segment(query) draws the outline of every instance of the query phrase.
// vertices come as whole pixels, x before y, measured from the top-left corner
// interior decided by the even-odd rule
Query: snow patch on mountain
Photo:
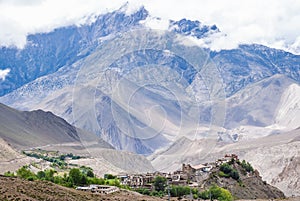
[[[2,79],[2,81],[5,81],[6,76],[9,74],[10,70],[9,68],[5,69],[2,69],[4,70],[0,69],[0,79]]]

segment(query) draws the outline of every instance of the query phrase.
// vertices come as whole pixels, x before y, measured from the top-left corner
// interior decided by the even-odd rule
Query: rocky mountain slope
[[[226,86],[225,88],[228,96],[230,96],[246,86],[264,79],[276,74],[282,74],[297,81],[299,83],[300,76],[299,73],[300,66],[299,62],[299,55],[294,55],[290,53],[284,51],[266,47],[262,45],[256,44],[250,45],[241,45],[238,49],[228,50],[223,50],[217,53],[211,53],[213,60],[219,68],[223,76],[222,77]]]
[[[284,193],[277,188],[272,186],[266,182],[262,180],[260,176],[258,171],[250,171],[243,167],[241,161],[234,160],[227,163],[225,163],[229,165],[223,167],[227,168],[222,168],[222,166],[213,168],[208,179],[206,179],[203,186],[207,188],[214,184],[216,184],[221,187],[229,190],[235,199],[281,199],[285,198]],[[231,171],[235,171],[234,177],[226,175],[227,176],[221,176],[227,174],[222,171],[229,171],[231,167]]]
[[[262,137],[270,134],[279,133],[298,128],[300,124],[299,114],[300,114],[299,102],[300,104],[299,96],[299,85],[294,83],[293,80],[281,75],[276,75],[246,87],[242,90],[227,99],[226,100],[227,112],[225,126],[228,130],[227,131],[231,136],[235,134],[236,140],[240,140],[258,137]]]
[[[8,171],[15,171],[20,167],[21,167],[25,164],[29,164],[36,161],[35,159],[28,157],[20,153],[16,150],[11,147],[9,143],[8,143],[0,137],[0,174],[2,174]]]
[[[124,31],[128,30],[131,27],[137,26],[139,21],[145,19],[148,13],[145,9],[141,9],[140,11],[128,17],[124,12],[117,11],[98,17],[93,23],[79,26],[70,26],[56,29],[49,33],[41,33],[27,36],[27,43],[24,49],[19,49],[12,47],[0,47],[0,66],[11,69],[10,73],[5,82],[0,82],[0,95],[3,95],[41,76],[53,73],[63,66],[69,66],[80,59],[90,54],[100,42],[99,39],[113,33]]]
[[[297,116],[297,104],[299,100],[295,97],[290,101],[287,94],[284,101],[283,94],[294,93],[284,91],[291,85],[299,86],[299,70],[300,56],[259,45],[241,45],[238,49],[215,52],[200,48],[190,47],[188,37],[203,38],[220,31],[215,25],[211,26],[204,25],[199,22],[185,19],[170,22],[168,34],[159,34],[144,27],[143,22],[150,15],[143,7],[140,10],[130,15],[125,15],[123,9],[97,17],[95,21],[85,25],[60,28],[48,33],[30,35],[25,49],[2,48],[1,66],[11,67],[12,71],[6,80],[1,82],[1,102],[23,110],[41,109],[50,111],[78,127],[97,134],[118,149],[126,150],[144,154],[149,154],[168,145],[181,136],[192,136],[196,139],[206,135],[208,129],[217,134],[211,127],[225,127],[231,136],[240,132],[251,133],[256,129],[265,133],[280,132],[296,128],[299,123]],[[293,117],[288,117],[287,112],[293,110]],[[261,135],[256,131],[248,137]],[[270,128],[274,124],[278,124],[277,128]],[[62,40],[65,35],[69,40]],[[289,90],[297,90],[296,86]],[[277,113],[283,115],[276,117]],[[80,97],[85,97],[84,101]]]
[[[41,110],[28,112],[15,110],[0,103],[0,138],[1,158],[0,162],[1,166],[1,172],[3,173],[8,170],[12,171],[32,161],[19,152],[22,150],[37,148],[41,148],[45,150],[51,150],[58,151],[62,153],[72,153],[87,157],[84,164],[88,166],[92,165],[93,167],[99,175],[109,172],[116,174],[124,171],[131,172],[138,171],[136,172],[153,171],[153,168],[149,161],[143,156],[128,152],[115,150],[111,145],[95,135],[74,127],[61,118],[49,112],[45,112]]]
[[[41,110],[31,111],[19,111],[11,108],[0,103],[0,116],[1,120],[0,125],[0,137],[9,143],[14,147],[18,149],[27,149],[33,147],[41,147],[47,145],[55,144],[74,143],[81,143],[87,141],[94,141],[98,143],[99,147],[103,148],[107,148],[111,149],[113,147],[101,139],[89,133],[82,130],[78,129],[71,125],[63,119],[57,116],[50,112],[45,112]]]
[[[216,158],[220,158],[229,153],[234,153],[238,155],[241,160],[244,159],[248,161],[261,173],[262,179],[275,186],[285,193],[285,196],[300,195],[299,186],[299,173],[298,169],[292,169],[298,167],[299,149],[300,143],[299,139],[300,133],[300,129],[281,134],[276,134],[261,138],[242,141],[234,143],[227,143],[208,140],[190,140],[186,138],[182,138],[178,140],[171,146],[165,150],[148,157],[154,167],[158,170],[167,172],[176,170],[180,168],[180,164],[184,163],[188,163],[196,165],[200,163],[208,162],[212,161]]]

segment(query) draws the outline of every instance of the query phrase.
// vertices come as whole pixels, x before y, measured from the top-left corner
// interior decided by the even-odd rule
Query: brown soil
[[[122,191],[107,195],[103,195],[95,194],[87,192],[83,192],[73,189],[60,186],[47,181],[29,181],[14,177],[8,177],[0,176],[0,200],[3,201],[11,200],[28,201],[84,201],[119,201],[134,201],[132,200],[141,201],[160,201],[166,199],[162,199],[154,197],[144,196],[137,193],[123,190]]]
[[[29,181],[15,177],[6,177],[0,175],[0,201],[11,201],[15,200],[22,201],[97,201],[160,201],[167,200],[167,198],[160,198],[141,195],[135,192],[128,191],[122,190],[119,192],[107,195],[94,194],[92,193],[79,191],[74,189],[60,186],[47,181]],[[279,199],[277,200],[284,201],[299,201],[300,199],[299,197],[297,198]],[[186,201],[187,199],[170,198],[172,201],[179,200]],[[270,201],[270,199],[258,199],[255,201]],[[242,201],[251,201],[249,200],[239,200]]]

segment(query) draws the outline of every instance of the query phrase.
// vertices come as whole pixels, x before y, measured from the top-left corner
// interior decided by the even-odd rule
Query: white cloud
[[[10,71],[10,69],[3,69],[5,70],[0,69],[0,80],[3,80],[3,82]]]
[[[27,1],[19,0],[8,1],[2,0],[0,3],[0,28],[1,26],[0,35],[0,44],[5,46],[14,45],[21,48],[26,42],[26,36],[28,33],[47,32],[52,30],[57,27],[81,23],[82,19],[92,15],[99,14],[118,9],[127,2],[124,0],[113,0],[115,1],[107,0],[88,0],[90,1],[82,0],[32,0],[27,3]],[[132,9],[131,5],[130,9]]]
[[[169,27],[169,20],[167,19],[162,19],[150,16],[145,19],[145,20],[140,23],[143,24],[147,27],[154,29],[163,30],[167,30]]]
[[[296,0],[246,0],[242,1],[238,0],[181,0],[176,1],[172,0],[129,0],[128,8],[126,12],[131,12],[136,10],[143,4],[153,17],[158,17],[162,19],[161,21],[153,20],[146,21],[148,26],[154,26],[160,28],[165,28],[167,19],[178,20],[184,18],[201,21],[202,23],[211,25],[216,24],[223,33],[220,38],[215,37],[209,39],[208,45],[216,50],[226,48],[236,47],[239,43],[258,43],[299,53],[300,21],[300,1]],[[24,1],[20,0],[6,1],[1,0],[0,3],[0,26],[5,28],[0,30],[0,44],[5,45],[10,45],[14,44],[22,47],[26,41],[25,35],[29,33],[34,33],[40,31],[49,31],[56,27],[81,22],[83,17],[93,14],[99,14],[116,9],[127,2],[124,0],[88,0],[36,0]]]
[[[245,1],[235,0],[229,0],[225,1],[221,0],[213,0],[209,1],[199,0],[188,0],[180,1],[166,0],[162,1],[156,0],[145,0],[146,9],[149,9],[151,14],[158,17],[178,20],[182,18],[197,20],[209,25],[216,24],[219,28],[224,33],[221,38],[211,38],[209,44],[211,48],[218,50],[236,47],[239,43],[258,43],[295,52],[299,47],[297,48],[291,46],[297,44],[297,39],[300,35],[300,1],[294,0],[288,0],[284,1],[278,0],[266,0],[262,1],[258,0],[249,0]],[[281,46],[277,41],[280,41]]]

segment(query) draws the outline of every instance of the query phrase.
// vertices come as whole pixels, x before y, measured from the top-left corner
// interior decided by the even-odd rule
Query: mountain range
[[[24,49],[2,48],[4,59],[0,59],[2,67],[16,66],[7,80],[1,82],[1,96],[0,101],[15,108],[26,110],[39,109],[48,110],[81,128],[97,134],[118,149],[123,149],[143,154],[149,154],[172,143],[179,136],[201,136],[206,135],[208,125],[215,124],[223,134],[223,128],[228,129],[225,133],[233,134],[267,130],[263,132],[269,134],[281,129],[290,130],[298,127],[299,119],[297,115],[299,110],[297,103],[300,99],[294,98],[294,106],[289,99],[284,101],[284,94],[299,94],[299,72],[300,56],[259,45],[242,45],[237,49],[214,52],[201,48],[188,47],[177,41],[178,35],[202,38],[220,31],[215,25],[209,26],[203,25],[199,22],[190,20],[170,21],[170,33],[157,33],[144,28],[142,23],[150,14],[143,8],[129,16],[120,10],[100,16],[92,23],[80,26],[62,27],[51,32],[28,36],[28,43]],[[172,52],[157,50],[169,40],[173,43]],[[148,108],[154,108],[145,119],[144,111]],[[23,54],[30,55],[31,60],[26,57],[15,58]],[[35,59],[39,59],[39,68],[35,67]],[[291,107],[294,111],[292,116],[287,115]],[[141,100],[147,100],[148,104],[139,104]],[[14,64],[19,58],[22,65]],[[128,50],[124,52],[118,51],[124,47]],[[161,43],[155,37],[162,37]],[[122,86],[114,89],[110,86]],[[30,65],[23,65],[30,60]],[[15,54],[7,53],[15,50]],[[128,108],[128,100],[132,101]],[[81,97],[87,97],[82,102]],[[276,114],[281,111],[281,117]],[[121,37],[117,33],[124,33]],[[151,122],[156,118],[158,122]],[[271,126],[277,128],[267,129]],[[220,117],[215,117],[218,112]],[[184,79],[180,79],[181,73]],[[9,83],[9,88],[5,89]],[[20,85],[24,85],[16,89]]]
[[[115,150],[111,145],[95,135],[72,126],[63,119],[49,112],[45,112],[41,110],[26,112],[28,111],[19,111],[6,106],[0,103],[0,116],[1,120],[0,125],[0,145],[1,153],[0,162],[1,166],[0,171],[2,174],[6,171],[13,171],[28,163],[29,159],[20,154],[21,151],[33,149],[41,149],[45,150],[58,151],[62,153],[71,153],[90,158],[94,158],[88,163],[92,163],[98,166],[95,172],[102,174],[109,172],[115,173],[124,171],[128,172],[137,171],[139,172],[152,171],[153,168],[149,161],[143,156],[128,152]]]
[[[300,120],[300,56],[291,53],[257,44],[244,44],[235,49],[229,50],[213,51],[201,47],[194,42],[221,32],[216,25],[205,25],[200,22],[184,19],[177,21],[169,21],[169,30],[152,30],[143,23],[152,16],[143,8],[131,14],[127,14],[122,9],[98,16],[93,21],[81,25],[58,28],[50,32],[29,35],[24,50],[11,47],[1,47],[0,52],[0,66],[12,69],[5,80],[0,81],[0,102],[20,110],[36,110],[31,112],[21,112],[1,106],[16,115],[1,126],[2,131],[11,122],[18,122],[23,128],[28,126],[25,122],[32,118],[35,124],[42,125],[51,118],[66,126],[64,138],[47,131],[41,136],[41,140],[26,141],[19,140],[16,144],[21,147],[23,142],[35,146],[45,144],[49,136],[54,142],[79,142],[86,143],[85,136],[92,142],[101,140],[115,158],[127,158],[122,150],[133,152],[128,162],[141,161],[141,167],[146,167],[145,158],[140,158],[134,153],[146,155],[151,162],[147,165],[152,169],[152,165],[159,170],[176,169],[182,161],[205,161],[210,154],[235,151],[258,166],[260,153],[254,151],[259,149],[265,153],[275,154],[279,147],[286,146],[284,150],[288,153],[286,157],[276,158],[260,167],[263,177],[284,189],[291,196],[298,187],[298,181],[293,180],[285,170],[297,165],[287,160],[296,161],[299,153],[292,142],[298,143]],[[118,163],[119,170],[134,166],[122,166],[123,160],[113,160],[110,164]],[[274,174],[269,171],[271,166],[281,164]],[[288,180],[292,186],[290,191],[284,186]],[[7,139],[13,135],[6,131],[2,134]],[[33,137],[43,132],[30,130]],[[270,142],[261,146],[260,139]],[[7,118],[4,112],[0,120]],[[89,133],[78,136],[78,132]],[[247,147],[249,141],[254,147]],[[274,146],[273,140],[280,143]],[[93,148],[87,150],[96,153]],[[289,132],[296,133],[290,136]]]

